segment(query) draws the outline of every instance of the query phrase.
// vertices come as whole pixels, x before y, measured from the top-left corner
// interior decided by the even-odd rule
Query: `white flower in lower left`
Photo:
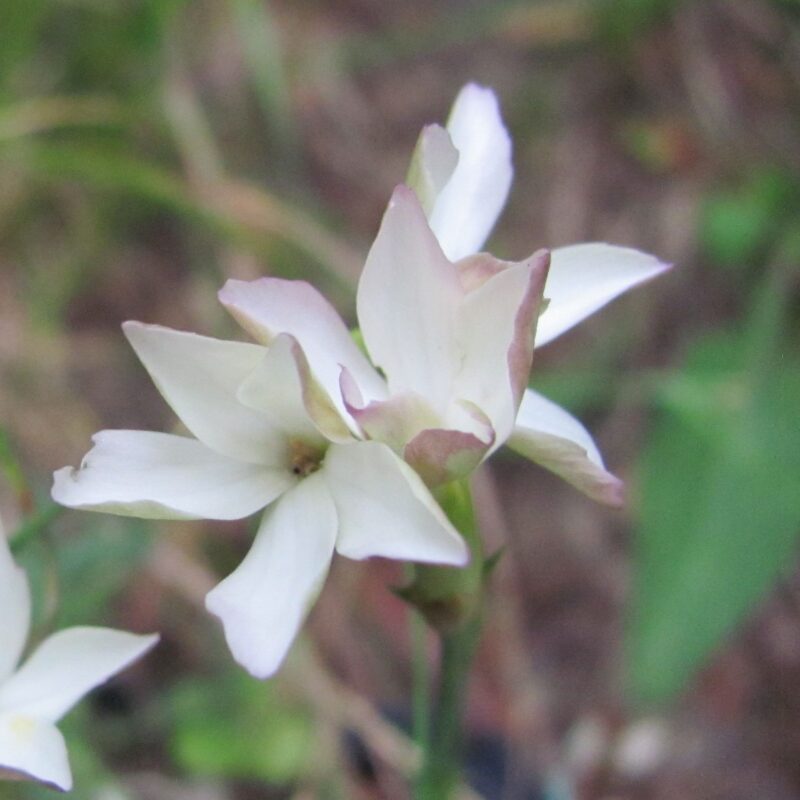
[[[240,519],[266,508],[255,541],[241,565],[206,596],[206,607],[222,621],[226,639],[235,659],[256,677],[267,678],[278,669],[325,579],[335,551],[353,560],[377,556],[395,559],[463,566],[470,556],[465,544],[418,475],[384,443],[359,439],[316,377],[303,349],[291,335],[277,336],[269,347],[219,339],[129,321],[123,329],[162,394],[194,437],[144,431],[101,430],[79,469],[65,468],[55,473],[52,495],[57,502],[76,508],[158,519]],[[350,355],[356,374],[375,375],[340,321],[338,328],[325,329]],[[334,312],[312,292],[307,305],[299,312],[306,325],[321,327]]]
[[[29,633],[31,608],[30,594],[26,575],[13,561],[4,533],[0,527],[0,778],[16,780],[33,780],[64,791],[72,789],[72,779],[65,742],[56,724],[83,696],[140,657],[158,641],[157,635],[138,635],[106,628],[75,627],[50,635],[21,665],[19,662]]]

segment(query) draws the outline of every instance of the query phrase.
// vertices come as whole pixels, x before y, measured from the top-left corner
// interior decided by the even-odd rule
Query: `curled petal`
[[[325,440],[345,441],[351,438],[350,431],[326,392],[312,376],[306,356],[295,338],[287,334],[281,334],[273,340],[260,364],[240,386],[237,397],[245,406],[261,411],[270,419],[275,428],[280,429],[287,438],[299,437],[308,441],[324,444]]]
[[[349,412],[358,423],[362,432],[369,438],[388,444],[396,453],[401,453],[408,442],[422,430],[440,425],[441,421],[424,398],[414,393],[399,394],[385,401],[374,401],[364,406],[357,387],[349,374],[344,369],[341,378],[342,395]]]
[[[454,395],[477,406],[488,417],[495,434],[494,447],[499,447],[511,433],[519,404],[528,379],[533,353],[534,335],[549,263],[549,252],[542,250],[525,261],[515,264],[505,264],[466,295],[459,317],[458,338],[460,349],[460,369],[455,378]]]
[[[54,634],[43,642],[17,672],[0,687],[0,711],[22,715],[55,723],[82,697],[139,658],[157,643],[158,635],[143,636],[105,628],[75,627]]]
[[[426,214],[430,215],[436,200],[444,187],[450,179],[460,157],[447,131],[436,124],[424,127],[417,142],[408,171],[407,184],[415,191]]]
[[[536,347],[546,344],[574,326],[621,294],[669,269],[671,265],[659,261],[655,257],[633,249],[600,243],[588,243],[553,249],[551,256],[551,266],[543,294],[549,302],[539,319],[536,337]]]
[[[281,437],[262,415],[241,405],[236,398],[236,391],[243,380],[257,367],[264,355],[264,348],[251,344],[221,340],[153,325],[125,322],[122,329],[161,393],[177,415],[194,435],[211,449],[235,459],[257,463],[271,463],[272,454],[279,450]]]
[[[0,684],[13,671],[22,653],[29,632],[31,609],[30,593],[26,573],[14,563],[2,525],[0,525],[0,621]]]
[[[337,515],[325,483],[319,475],[312,475],[301,482],[265,513],[254,544],[242,564],[206,596],[206,607],[222,621],[228,645],[236,661],[256,677],[263,679],[273,674],[281,664],[310,607],[315,600],[328,571],[336,537]]]
[[[48,721],[11,712],[0,712],[0,779],[23,780],[35,781],[64,792],[70,791],[72,787],[72,777],[65,743],[63,737],[54,724]]]
[[[340,365],[347,368],[369,399],[386,397],[386,389],[383,381],[354,342],[346,326],[334,308],[316,289],[306,282],[265,277],[251,282],[228,280],[219,294],[220,301],[236,319],[257,341],[268,345],[281,333],[288,333],[297,340],[306,355],[311,371],[337,405],[340,411],[345,412],[337,393]]]
[[[405,448],[404,458],[422,478],[427,486],[435,487],[456,479],[462,478],[474,470],[487,455],[492,442],[485,442],[473,434],[457,430],[443,429],[431,429],[420,432]]]
[[[332,445],[326,457],[322,472],[327,483],[338,513],[339,527],[336,550],[349,558],[360,559],[372,556],[464,566],[469,556],[466,544],[444,514],[418,475],[387,446],[377,442]]]
[[[357,300],[359,320],[366,345],[374,363],[383,369],[388,378],[392,395],[410,391],[425,396],[436,410],[445,409],[449,401],[453,375],[458,366],[454,332],[457,313],[463,294],[456,267],[446,259],[429,226],[414,191],[399,185],[394,193],[385,214],[378,234],[371,248],[359,283]]]
[[[591,436],[581,423],[556,404],[532,390],[527,390],[524,395],[514,431],[508,442],[509,446],[522,455],[538,463],[566,480],[592,499],[613,506],[621,506],[624,501],[624,484],[605,469],[601,456]]]
[[[160,519],[238,519],[249,515],[265,506],[293,484],[283,443],[280,468],[237,461],[216,453],[195,439],[156,432],[106,430],[93,436],[93,446],[78,469],[66,467],[54,473],[53,500],[70,507],[109,512],[121,515]]]
[[[458,163],[450,179],[441,191],[430,214],[430,223],[447,257],[454,261],[477,252],[483,247],[506,201],[513,177],[511,158],[511,139],[502,121],[496,96],[491,90],[469,83],[461,91],[456,99],[447,124],[447,130],[459,155]]]

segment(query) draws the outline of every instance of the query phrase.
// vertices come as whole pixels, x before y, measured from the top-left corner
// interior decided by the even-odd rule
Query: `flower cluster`
[[[428,125],[419,137],[406,184],[395,189],[359,280],[356,312],[368,359],[331,305],[308,283],[267,278],[251,282],[228,281],[219,299],[257,343],[225,341],[130,321],[123,329],[161,393],[192,436],[136,431],[102,431],[80,467],[57,471],[52,496],[67,506],[152,518],[239,519],[266,508],[254,544],[242,564],[207,596],[207,608],[221,619],[232,655],[253,674],[265,678],[277,670],[325,577],[334,551],[355,560],[376,556],[434,564],[465,565],[469,549],[434,500],[431,489],[469,474],[503,443],[557,473],[597,501],[621,503],[621,482],[606,470],[592,438],[576,419],[527,387],[534,346],[546,344],[621,293],[666,269],[656,258],[627,248],[592,243],[538,252],[519,262],[506,262],[480,251],[506,201],[512,178],[511,144],[492,91],[470,84],[459,94],[446,127]]]
[[[55,724],[86,694],[140,657],[156,643],[158,636],[141,636],[105,628],[77,627],[61,631],[44,640],[23,663],[18,665],[30,632],[31,600],[26,574],[13,562],[5,534],[0,530],[0,778],[34,780],[65,791],[71,789],[72,781],[65,743]]]

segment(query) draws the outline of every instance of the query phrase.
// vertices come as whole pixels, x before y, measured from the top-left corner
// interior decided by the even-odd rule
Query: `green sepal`
[[[436,489],[434,494],[442,509],[465,540],[469,548],[471,557],[470,562],[463,568],[425,564],[413,564],[413,578],[409,584],[392,590],[398,597],[417,608],[428,624],[441,633],[450,633],[459,629],[474,617],[480,605],[486,573],[486,564],[477,530],[470,489],[466,480],[452,482]]]

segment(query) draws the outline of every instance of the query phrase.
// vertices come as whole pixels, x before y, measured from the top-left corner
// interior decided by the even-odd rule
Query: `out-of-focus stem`
[[[464,744],[463,723],[465,704],[468,696],[469,676],[480,635],[482,616],[478,609],[470,619],[457,630],[441,634],[441,667],[438,696],[433,711],[431,734],[417,788],[416,800],[447,800],[453,797],[460,783],[461,764]]]
[[[471,563],[463,569],[418,565],[414,581],[406,592],[407,599],[418,606],[440,640],[440,669],[422,768],[415,786],[415,800],[448,800],[454,797],[459,786],[463,745],[463,722],[471,666],[479,640],[482,618],[482,600],[484,577],[484,559],[469,488],[464,481],[445,486],[436,492],[443,509],[462,535],[470,548]]]
[[[412,729],[413,739],[422,752],[427,752],[430,741],[431,710],[430,705],[431,680],[427,649],[428,639],[428,630],[425,621],[416,609],[410,609],[409,613],[410,617],[409,621],[412,647],[412,679],[413,683],[412,704]]]

